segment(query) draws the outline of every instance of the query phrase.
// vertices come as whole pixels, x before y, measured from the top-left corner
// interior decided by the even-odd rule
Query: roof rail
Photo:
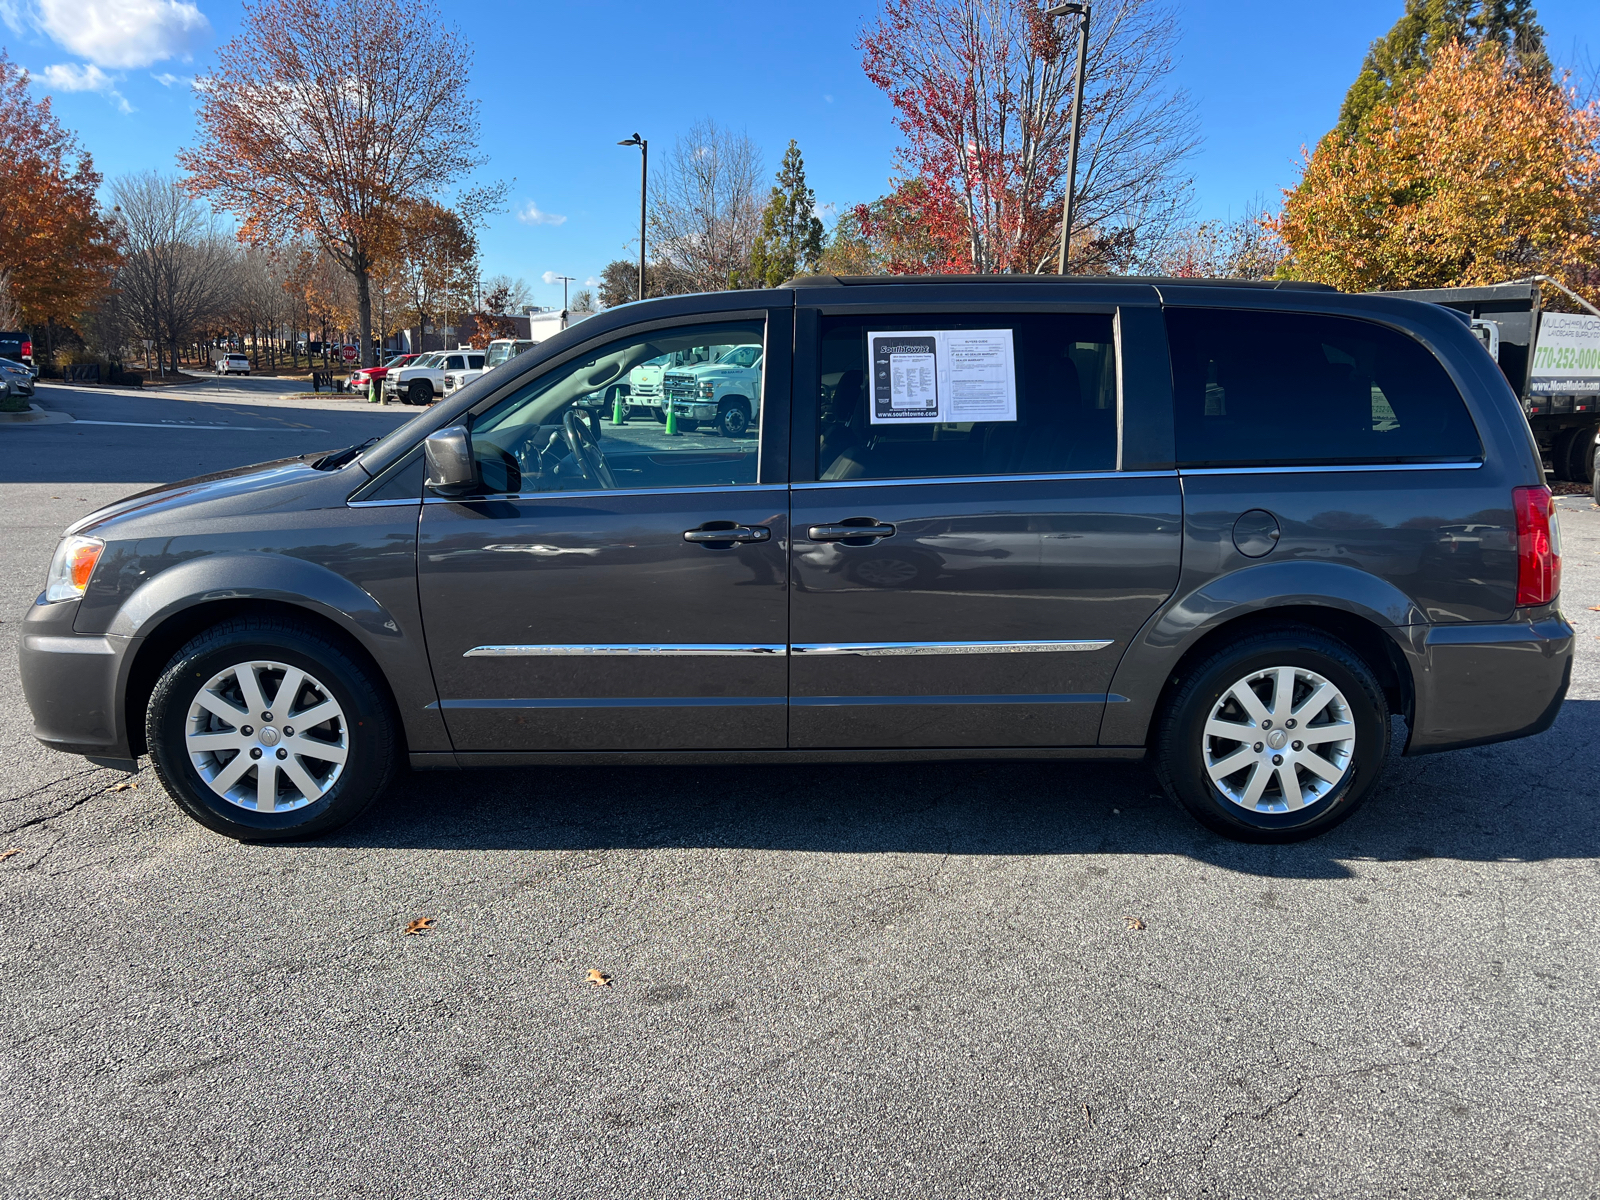
[[[889,284],[978,283],[1091,284],[1136,284],[1180,286],[1231,287],[1267,290],[1299,290],[1338,291],[1329,285],[1304,281],[1282,280],[1257,281],[1226,278],[1121,275],[990,274],[906,274],[861,276],[803,275],[793,277],[778,286],[784,288],[873,286]]]

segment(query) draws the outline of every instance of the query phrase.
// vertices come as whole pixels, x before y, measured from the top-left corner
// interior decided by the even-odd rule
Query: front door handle
[[[808,528],[807,535],[810,540],[820,542],[841,542],[851,545],[870,545],[877,539],[893,536],[897,527],[891,523],[881,523],[872,518],[853,518],[841,523],[813,525]]]
[[[749,526],[720,521],[706,523],[701,527],[683,532],[683,538],[686,542],[720,548],[737,543],[756,543],[768,541],[771,536],[770,528],[762,526]]]

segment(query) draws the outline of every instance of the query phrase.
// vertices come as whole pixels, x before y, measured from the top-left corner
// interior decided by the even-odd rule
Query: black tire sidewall
[[[288,631],[251,630],[234,632],[212,631],[181,649],[158,680],[147,711],[147,740],[158,777],[176,802],[205,827],[242,840],[271,841],[313,836],[345,824],[363,811],[387,785],[394,763],[393,717],[361,667],[341,651],[315,637]],[[324,685],[340,705],[347,720],[348,757],[338,782],[316,803],[288,812],[265,814],[235,806],[213,792],[190,760],[184,739],[188,711],[199,688],[225,668],[251,660],[271,660],[302,668]]]
[[[1316,836],[1349,817],[1364,799],[1386,765],[1389,737],[1387,704],[1372,672],[1351,648],[1308,629],[1299,635],[1266,635],[1249,638],[1207,660],[1180,689],[1162,724],[1157,769],[1161,781],[1173,798],[1208,828],[1235,839],[1264,842],[1289,842]],[[1277,666],[1302,667],[1329,679],[1344,694],[1356,726],[1356,745],[1349,771],[1328,796],[1296,812],[1276,814],[1250,812],[1225,798],[1204,769],[1202,732],[1214,706],[1229,687],[1254,671]]]

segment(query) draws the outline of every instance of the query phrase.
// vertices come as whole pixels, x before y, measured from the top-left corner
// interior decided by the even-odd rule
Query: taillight
[[[1561,570],[1559,528],[1550,489],[1545,486],[1515,488],[1513,493],[1518,545],[1518,574],[1517,607],[1539,606],[1551,603],[1559,593]]]
[[[20,355],[25,358],[32,357],[32,345],[31,340],[23,340],[21,344]]]

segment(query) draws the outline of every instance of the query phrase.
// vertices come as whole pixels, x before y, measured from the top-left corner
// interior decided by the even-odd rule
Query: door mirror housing
[[[426,486],[432,491],[446,495],[462,495],[474,490],[478,482],[477,466],[473,455],[470,432],[466,424],[456,424],[437,431],[427,437],[423,446],[427,468]]]

